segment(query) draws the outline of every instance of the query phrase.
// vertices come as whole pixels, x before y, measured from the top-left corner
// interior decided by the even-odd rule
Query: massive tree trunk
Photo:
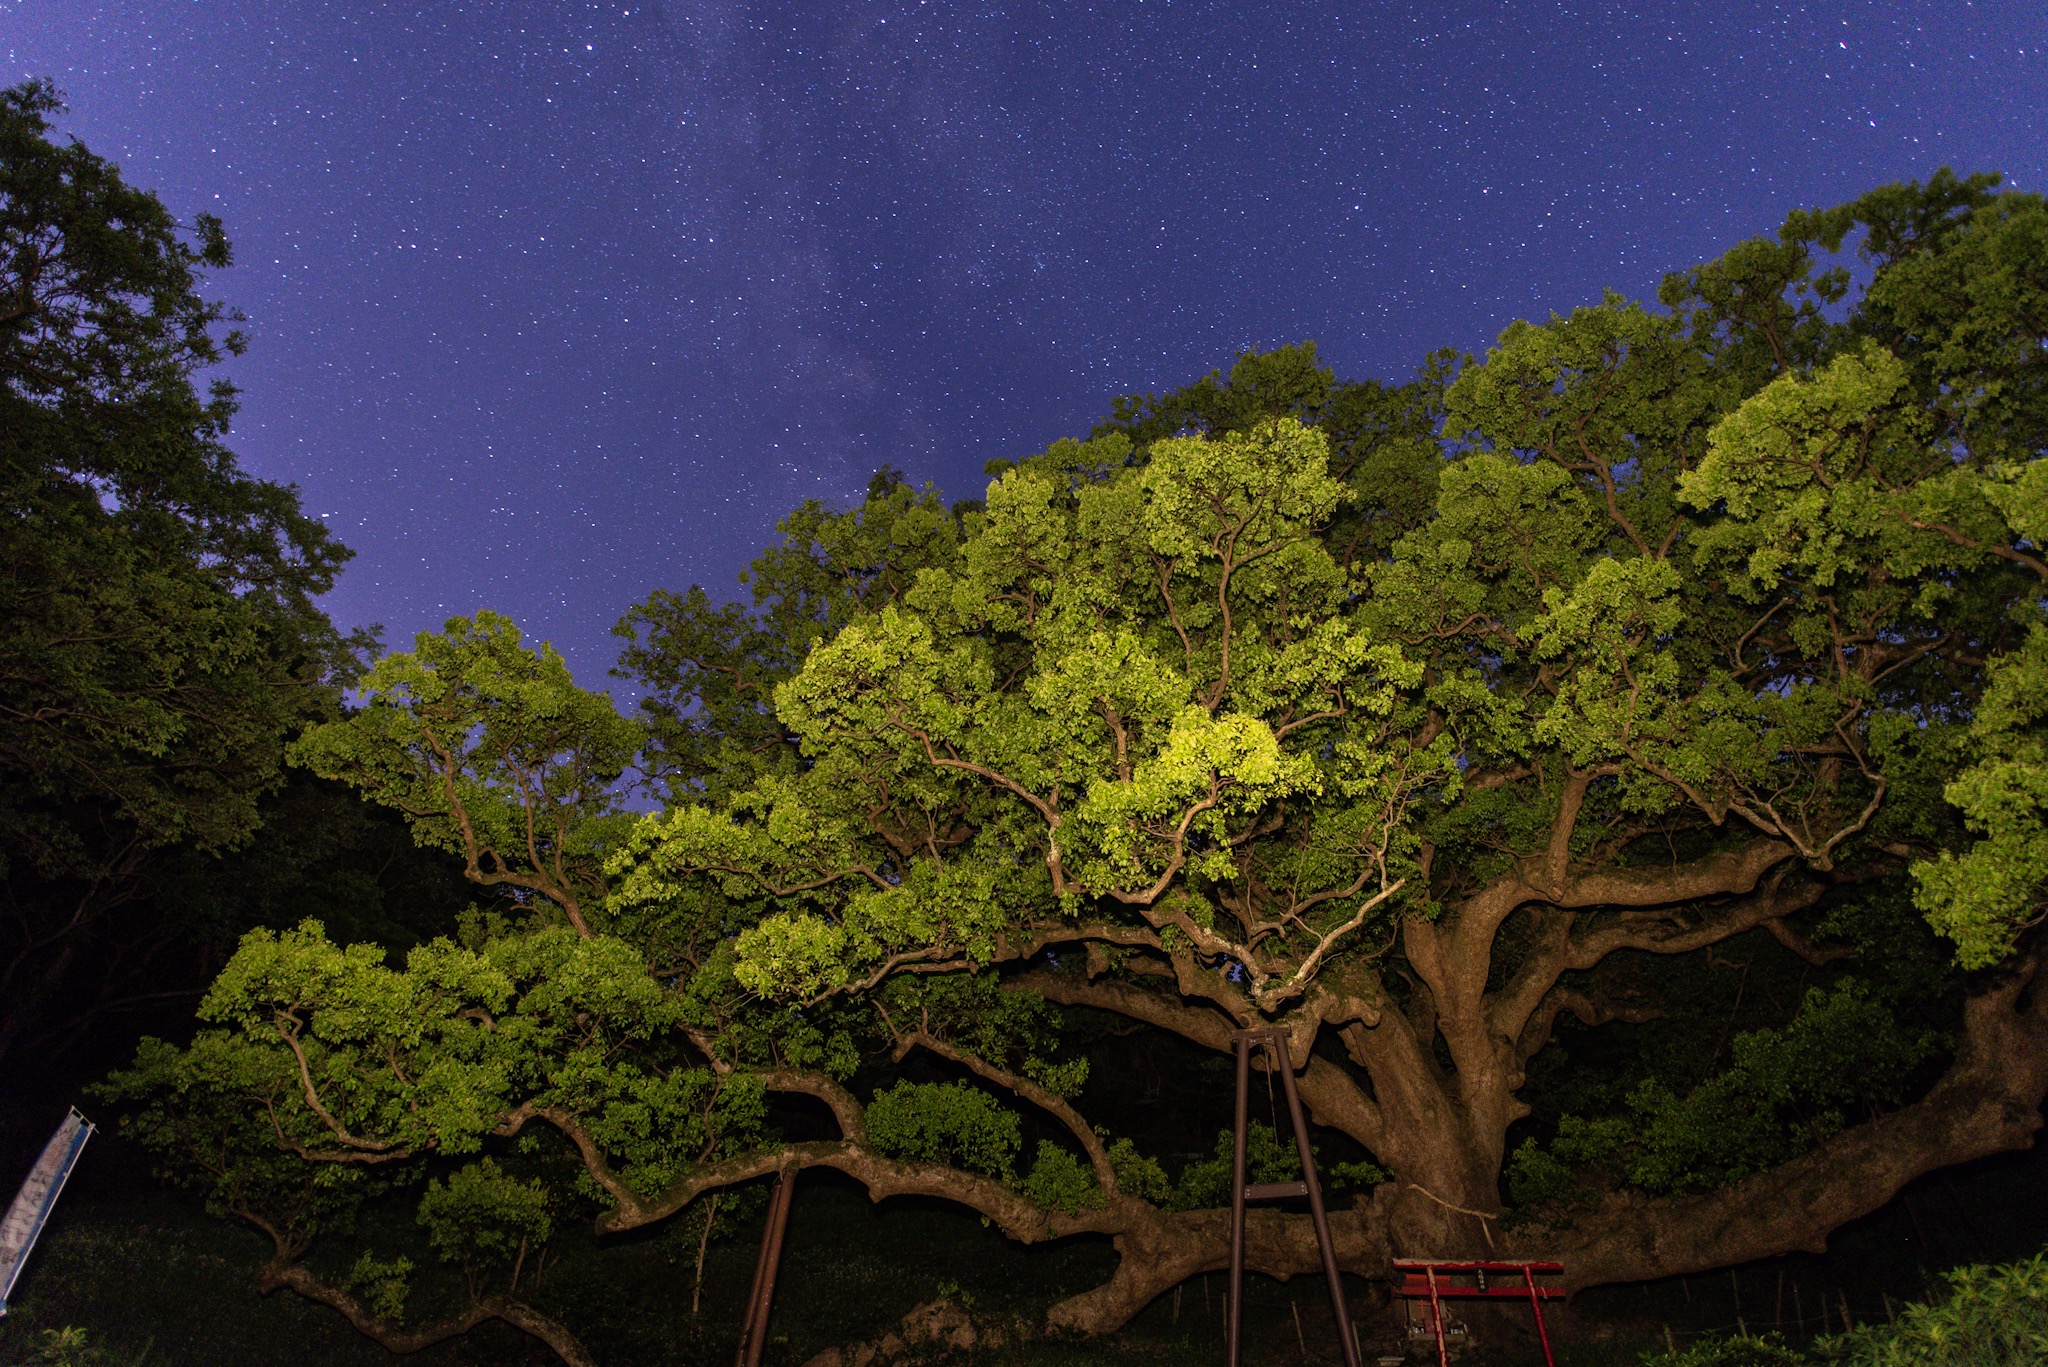
[[[1457,1256],[1479,1252],[1562,1261],[1570,1290],[1703,1271],[1794,1251],[1823,1251],[1829,1232],[1884,1206],[1910,1181],[1931,1170],[2027,1146],[2042,1123],[2038,1108],[2048,1089],[2048,994],[2034,989],[2037,965],[2030,960],[1985,984],[1967,1003],[1962,1046],[1950,1070],[1920,1102],[1844,1132],[1801,1158],[1735,1187],[1699,1196],[1653,1200],[1622,1193],[1564,1223],[1525,1225],[1487,1240],[1481,1219],[1450,1210],[1400,1178],[1330,1217],[1341,1266],[1366,1277],[1385,1277],[1395,1256]],[[1102,1333],[1119,1329],[1154,1299],[1191,1276],[1228,1267],[1227,1211],[1166,1213],[1127,1201],[1100,1222],[1114,1229],[1120,1263],[1111,1281],[1053,1306],[1046,1322],[1056,1332]],[[1264,1209],[1248,1215],[1247,1266],[1280,1279],[1320,1270],[1313,1231],[1307,1216]],[[1333,1076],[1341,1071],[1318,1056],[1302,1074],[1303,1097],[1343,1103]],[[1465,1156],[1424,1172],[1454,1171]]]
[[[1547,1044],[1560,1014],[1591,1024],[1644,1016],[1569,980],[1618,951],[1686,954],[1762,928],[1802,955],[1817,956],[1784,919],[1813,906],[1832,885],[1783,842],[1757,839],[1668,867],[1575,871],[1566,856],[1584,782],[1574,779],[1554,820],[1547,847],[1428,920],[1404,923],[1394,966],[1366,958],[1332,963],[1284,1015],[1261,1012],[1225,976],[1184,955],[1127,955],[1116,972],[1106,954],[1010,972],[1008,985],[1060,1004],[1097,1008],[1227,1054],[1234,1029],[1276,1024],[1286,1030],[1303,1100],[1315,1123],[1350,1136],[1391,1172],[1393,1179],[1330,1218],[1341,1266],[1364,1277],[1388,1276],[1391,1257],[1515,1255],[1563,1261],[1570,1289],[1712,1269],[1825,1243],[1830,1231],[1879,1208],[1921,1173],[2026,1145],[2041,1122],[2037,1108],[2048,1087],[2048,995],[2035,989],[2035,956],[1978,979],[1965,1007],[1959,1050],[1943,1078],[1917,1103],[1848,1130],[1797,1160],[1724,1191],[1662,1200],[1616,1192],[1594,1209],[1504,1232],[1497,1225],[1507,1129],[1529,1111],[1518,1095],[1528,1061]],[[656,1201],[635,1198],[601,1168],[592,1171],[621,1201],[602,1227],[619,1230],[666,1217],[706,1191],[794,1164],[831,1166],[864,1182],[874,1199],[916,1193],[961,1202],[1024,1243],[1088,1233],[1111,1236],[1121,1260],[1110,1281],[1049,1308],[1044,1327],[1059,1334],[1112,1332],[1186,1278],[1228,1266],[1227,1211],[1166,1212],[1120,1193],[1095,1133],[1071,1105],[946,1042],[913,1032],[898,1047],[934,1049],[1065,1124],[1097,1170],[1105,1207],[1066,1215],[1038,1210],[1008,1185],[941,1165],[900,1161],[868,1147],[861,1104],[830,1080],[791,1072],[763,1077],[772,1089],[808,1092],[834,1111],[842,1139],[749,1156],[703,1170]],[[1278,1279],[1317,1272],[1321,1263],[1307,1216],[1259,1208],[1248,1219],[1247,1267]],[[1495,972],[1500,929],[1516,914],[1530,918],[1517,961]],[[1065,939],[1116,944],[1119,931],[1077,927]],[[1002,957],[1017,965],[1060,935]]]
[[[1918,1102],[1860,1125],[1769,1173],[1713,1194],[1655,1199],[1617,1192],[1592,1211],[1503,1233],[1495,1227],[1505,1126],[1524,1113],[1512,1092],[1522,1082],[1520,1064],[1541,1041],[1499,1033],[1491,1047],[1497,1067],[1466,1072],[1443,1069],[1423,1048],[1424,1026],[1386,999],[1373,1025],[1350,1019],[1336,1032],[1354,1068],[1334,1062],[1325,1053],[1297,1054],[1303,1100],[1316,1123],[1343,1132],[1371,1150],[1395,1177],[1349,1211],[1332,1212],[1343,1266],[1365,1276],[1385,1276],[1390,1256],[1512,1255],[1563,1261],[1570,1289],[1698,1272],[1798,1250],[1819,1251],[1832,1230],[1883,1207],[1911,1180],[1930,1171],[2026,1146],[2042,1122],[2038,1107],[2048,1091],[2048,994],[2038,990],[2039,959],[2031,955],[1977,982],[1965,1005],[1958,1053],[1940,1081]],[[1153,1297],[1193,1274],[1227,1265],[1226,1227],[1221,1211],[1127,1219],[1116,1238],[1123,1261],[1111,1283],[1062,1304],[1052,1315],[1056,1327],[1097,1332],[1117,1328]],[[1017,981],[1054,1001],[1117,1012],[1218,1050],[1228,1049],[1231,1023],[1216,1012],[1120,980],[1036,971]],[[1719,907],[1690,923],[1641,927],[1616,921],[1578,939],[1552,937],[1578,958],[1620,942],[1673,951],[1758,926],[1816,901],[1821,884],[1782,880],[1762,892]],[[1306,1216],[1255,1212],[1254,1268],[1281,1278],[1316,1270],[1316,1250]],[[1541,1001],[1552,989],[1531,987],[1528,968],[1507,989]],[[1761,860],[1730,870],[1730,882],[1761,873]]]

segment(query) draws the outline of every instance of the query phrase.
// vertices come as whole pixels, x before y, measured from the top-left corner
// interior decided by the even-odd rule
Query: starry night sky
[[[1924,3],[1276,3],[946,4],[896,0],[793,4],[376,3],[372,0],[0,0],[0,77],[51,76],[72,103],[63,125],[185,216],[211,210],[226,219],[239,259],[213,288],[250,315],[254,347],[230,372],[247,394],[234,443],[252,472],[290,482],[359,555],[327,606],[342,623],[382,622],[393,646],[451,614],[495,606],[562,647],[585,684],[601,684],[616,651],[608,626],[650,589],[700,582],[722,597],[783,512],[804,497],[850,500],[883,462],[959,497],[979,494],[982,463],[1084,432],[1117,393],[1178,386],[1254,347],[1314,338],[1342,377],[1404,378],[1434,345],[1482,349],[1506,322],[1595,301],[1605,287],[1647,297],[1661,274],[1776,226],[1784,214],[1952,164],[2037,190],[2048,178],[2048,6],[2037,0]]]

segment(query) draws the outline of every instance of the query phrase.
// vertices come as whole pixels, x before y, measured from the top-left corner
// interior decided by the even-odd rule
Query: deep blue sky
[[[1117,393],[1186,383],[1247,347],[1314,338],[1342,376],[1404,377],[1433,345],[1481,348],[1510,320],[1630,292],[1807,207],[1940,167],[1998,170],[2027,190],[2048,183],[2048,9],[2040,0],[1922,3],[1193,3],[954,5],[906,0],[804,4],[381,4],[368,0],[0,0],[0,76],[50,75],[73,106],[63,125],[183,214],[219,212],[238,245],[238,265],[215,283],[254,323],[235,444],[252,471],[293,482],[358,554],[328,606],[344,623],[383,622],[393,645],[454,613],[495,606],[562,647],[585,683],[603,683],[618,613],[653,588],[700,582],[722,595],[786,509],[806,495],[848,500],[883,462],[962,497],[979,492],[982,465],[1085,430]]]

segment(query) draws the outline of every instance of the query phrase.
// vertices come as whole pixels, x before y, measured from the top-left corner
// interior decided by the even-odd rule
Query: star
[[[183,215],[219,212],[239,251],[213,288],[249,315],[253,348],[229,370],[246,399],[231,442],[252,472],[293,483],[358,554],[327,606],[344,625],[381,622],[395,646],[452,613],[494,607],[562,648],[585,684],[604,683],[618,615],[654,589],[700,582],[721,599],[799,500],[850,501],[885,463],[958,499],[980,493],[983,464],[1086,432],[1119,393],[1166,390],[1231,362],[1238,350],[1314,338],[1342,377],[1404,379],[1435,346],[1481,351],[1508,322],[1594,301],[1608,288],[1652,299],[1660,276],[1774,229],[1786,214],[1950,165],[2040,185],[2048,157],[2031,112],[2048,106],[2048,48],[2035,7],[2003,2],[1932,13],[1864,3],[1818,10],[1691,1],[1639,10],[1537,3],[951,7],[892,0],[853,6],[293,7],[100,0],[12,12],[4,53],[15,76],[51,75],[72,102],[64,125]]]

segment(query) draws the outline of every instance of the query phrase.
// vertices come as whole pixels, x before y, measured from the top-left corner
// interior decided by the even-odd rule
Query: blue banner
[[[7,1299],[86,1142],[95,1128],[74,1109],[69,1113],[45,1147],[0,1224],[0,1316],[6,1313]]]

